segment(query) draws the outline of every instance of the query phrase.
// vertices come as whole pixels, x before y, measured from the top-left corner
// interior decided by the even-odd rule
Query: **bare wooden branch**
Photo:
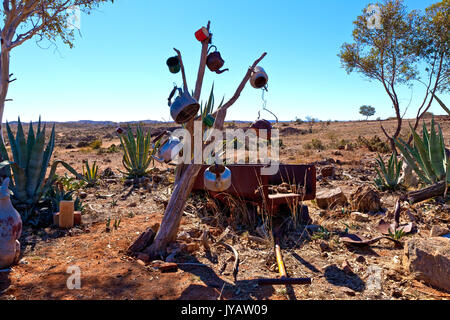
[[[447,184],[444,180],[443,182],[437,183],[429,187],[420,190],[409,192],[407,195],[408,201],[412,204],[430,199],[439,196],[443,196],[445,193],[447,186]]]
[[[174,49],[174,50],[177,54],[180,62],[181,74],[182,72],[183,85],[184,91],[188,92],[188,87],[186,78],[185,71],[183,63],[182,58],[180,51],[175,48]]]
[[[232,246],[222,241],[216,243],[219,244],[223,246],[233,253],[234,255],[235,263],[234,261],[233,274],[234,282],[236,282],[239,269],[239,255],[237,250]]]

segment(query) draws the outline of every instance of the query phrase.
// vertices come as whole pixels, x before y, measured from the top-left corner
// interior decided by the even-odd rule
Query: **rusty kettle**
[[[191,96],[187,90],[183,92],[182,88],[174,87],[168,99],[168,104],[170,108],[171,115],[175,122],[179,124],[183,124],[195,117],[200,107],[199,103]],[[179,94],[176,98],[174,102],[171,101],[174,95],[178,89]]]
[[[218,51],[216,46],[212,45],[208,50],[209,51],[213,46],[215,49],[215,51],[210,53],[207,57],[206,64],[210,71],[215,72],[218,74],[220,74],[224,72],[229,70],[230,69],[226,69],[220,70],[223,66],[225,62]]]

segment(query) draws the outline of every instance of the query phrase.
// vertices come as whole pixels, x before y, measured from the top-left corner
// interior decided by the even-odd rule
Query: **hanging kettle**
[[[168,104],[170,107],[170,111],[171,115],[175,122],[179,124],[183,124],[195,117],[200,107],[199,103],[190,95],[188,91],[184,91],[180,88],[174,87],[168,99]],[[173,103],[171,101],[174,95],[178,89],[179,95],[175,99]]]
[[[250,128],[255,130],[258,137],[260,136],[260,130],[266,130],[267,134],[267,139],[270,140],[271,136],[272,125],[268,120],[262,119],[261,120],[257,120],[254,122],[252,124]]]
[[[183,143],[181,142],[179,138],[175,137],[169,136],[169,138],[162,141],[162,142],[158,148],[157,155],[158,156],[152,155],[154,159],[161,163],[168,163],[172,161],[179,154],[183,147]],[[163,138],[165,134],[170,134],[170,132],[166,131],[156,137],[153,141],[153,148],[156,148],[155,143]]]
[[[172,57],[170,57],[166,62],[166,63],[168,67],[170,72],[175,74],[179,72],[181,68],[181,66],[179,58],[176,56]]]
[[[225,62],[218,51],[216,46],[213,45],[209,47],[208,52],[213,46],[215,49],[215,51],[210,53],[207,57],[206,64],[210,71],[215,72],[218,74],[220,74],[224,72],[230,70],[228,69],[220,70],[223,66]]]
[[[250,83],[253,87],[258,89],[262,88],[266,86],[268,82],[268,78],[267,74],[262,67],[256,66],[251,74]]]
[[[231,173],[230,169],[222,165],[215,164],[206,169],[204,173],[204,187],[210,191],[217,192],[221,192],[225,191],[230,188],[231,184]]]

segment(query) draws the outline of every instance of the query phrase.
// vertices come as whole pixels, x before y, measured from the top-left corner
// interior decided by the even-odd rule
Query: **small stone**
[[[436,226],[433,226],[430,232],[430,236],[433,237],[437,237],[445,235],[445,234],[449,233],[449,230],[438,225],[434,225]]]
[[[365,263],[366,261],[366,259],[361,255],[359,255],[355,260],[356,262],[361,263]]]
[[[146,266],[145,262],[139,259],[138,258],[137,263],[143,266]]]
[[[365,214],[358,212],[352,212],[350,215],[350,216],[354,221],[359,222],[369,222],[369,216],[366,214]]]
[[[137,207],[137,203],[135,202],[133,202],[129,204],[128,207],[130,208]]]
[[[198,250],[199,249],[199,245],[196,243],[190,243],[186,245],[185,251],[189,253],[192,253]]]
[[[321,169],[321,174],[323,178],[332,177],[336,176],[335,175],[335,167],[333,166],[326,166]]]
[[[341,267],[341,269],[345,272],[349,274],[353,273],[353,271],[349,262],[347,260],[345,261],[344,261]]]
[[[355,192],[351,194],[350,201],[353,210],[360,212],[377,212],[381,210],[381,202],[379,193],[370,187],[366,186],[360,186]]]
[[[322,241],[319,245],[321,252],[331,251],[331,248],[330,247],[326,242]]]
[[[80,192],[78,195],[78,196],[80,199],[84,199],[89,195],[85,192]]]
[[[159,266],[160,271],[163,273],[173,272],[177,272],[178,270],[178,265],[176,263],[168,262],[166,263],[164,263]]]
[[[331,190],[325,189],[321,190],[317,192],[316,197],[316,202],[319,208],[323,209],[327,209],[331,207],[334,207],[338,205],[343,205],[347,202],[347,198],[346,197],[340,188],[336,188]]]

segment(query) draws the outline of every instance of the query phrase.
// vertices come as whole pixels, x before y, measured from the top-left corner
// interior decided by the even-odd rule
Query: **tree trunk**
[[[0,137],[4,144],[3,125],[2,127],[3,120],[3,116],[6,98],[8,93],[9,83],[10,62],[10,58],[9,51],[7,48],[7,43],[9,43],[2,38],[0,58]],[[0,177],[4,179],[7,175],[7,170],[9,170],[5,167],[0,170]],[[0,155],[0,159],[1,161],[5,160]]]
[[[182,175],[179,182],[177,183],[166,208],[164,216],[162,220],[160,228],[151,246],[146,249],[144,253],[148,253],[152,257],[158,257],[165,252],[163,252],[168,244],[176,240],[177,234],[186,200],[189,196],[192,190],[194,183],[202,165],[198,164],[190,164]]]

